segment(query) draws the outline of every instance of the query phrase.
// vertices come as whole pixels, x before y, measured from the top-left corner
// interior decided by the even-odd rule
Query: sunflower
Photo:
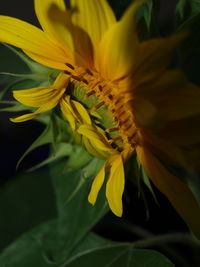
[[[131,4],[121,19],[117,21],[113,12],[106,0],[70,0],[70,8],[66,7],[63,0],[34,0],[35,10],[42,29],[36,27],[18,19],[6,16],[0,16],[0,41],[21,48],[30,58],[39,63],[60,71],[59,75],[51,86],[14,91],[13,94],[16,100],[27,106],[36,108],[35,112],[11,119],[14,123],[31,119],[59,105],[63,117],[67,120],[77,142],[81,144],[93,155],[105,160],[105,164],[94,179],[88,199],[91,204],[95,204],[99,191],[106,179],[106,195],[110,209],[118,216],[122,216],[123,207],[122,202],[125,180],[124,164],[132,155],[136,154],[142,166],[155,186],[166,196],[177,211],[196,235],[200,238],[200,208],[194,196],[187,186],[178,178],[167,170],[162,163],[163,161],[186,168],[193,168],[198,161],[195,155],[192,161],[190,155],[194,155],[193,146],[200,141],[199,130],[194,131],[194,127],[199,119],[200,111],[200,90],[195,85],[191,84],[180,70],[168,70],[174,50],[186,34],[176,34],[166,38],[157,38],[140,42],[138,37],[135,16],[138,7],[146,1],[139,0]]]

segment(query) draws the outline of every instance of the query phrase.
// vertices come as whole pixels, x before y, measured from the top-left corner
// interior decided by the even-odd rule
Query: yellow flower
[[[199,162],[190,162],[189,154],[193,154],[192,146],[200,141],[199,129],[194,130],[195,122],[199,119],[200,111],[200,89],[189,83],[181,71],[168,69],[174,49],[183,38],[183,34],[174,35],[168,38],[158,38],[142,42],[138,38],[135,20],[135,13],[137,9],[144,1],[136,1],[128,9],[118,22],[113,12],[106,0],[70,0],[70,9],[66,8],[63,0],[35,0],[35,11],[43,30],[17,19],[5,16],[0,16],[0,41],[19,47],[32,59],[46,66],[61,70],[53,85],[49,87],[43,87],[14,91],[14,96],[17,100],[25,105],[38,108],[35,112],[12,119],[15,123],[31,119],[38,115],[59,105],[64,117],[69,123],[78,143],[82,143],[90,153],[97,157],[105,159],[105,163],[103,167],[94,179],[89,197],[89,202],[94,204],[100,189],[107,175],[106,188],[106,196],[111,210],[118,216],[122,216],[122,197],[125,183],[124,162],[136,153],[144,169],[152,181],[157,187],[169,200],[195,234],[200,238],[200,208],[192,193],[185,184],[167,170],[157,158],[158,155],[162,160],[185,167],[189,167]]]

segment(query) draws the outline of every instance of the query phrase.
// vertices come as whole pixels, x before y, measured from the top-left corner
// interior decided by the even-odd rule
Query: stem
[[[158,245],[165,243],[175,243],[179,242],[182,244],[190,245],[195,246],[200,246],[200,244],[199,242],[194,240],[191,236],[186,233],[174,233],[172,234],[166,234],[153,237],[142,240],[137,241],[134,243],[134,247],[138,248],[142,248],[151,246]]]
[[[164,235],[159,236],[155,237],[155,235],[149,231],[139,226],[131,224],[127,222],[123,222],[122,226],[124,230],[128,230],[131,234],[144,238],[146,240],[142,240],[134,242],[133,247],[138,248],[138,247],[157,246],[161,245],[159,248],[159,250],[172,259],[176,260],[179,265],[183,267],[189,267],[191,266],[189,262],[180,255],[180,252],[175,249],[170,247],[169,244],[165,244],[165,243],[169,242],[179,242],[184,240],[180,240],[180,235],[185,238],[186,237],[185,241],[187,246],[191,244],[192,242],[192,246],[199,244],[200,244],[195,241],[197,240],[193,240],[191,236],[190,236],[185,233],[178,234],[179,236],[176,236],[176,234]],[[187,241],[188,242],[188,237],[190,240],[188,245]],[[174,236],[179,237],[178,239],[173,237],[176,237]],[[160,236],[162,240],[160,243]],[[164,238],[167,236],[167,239]]]

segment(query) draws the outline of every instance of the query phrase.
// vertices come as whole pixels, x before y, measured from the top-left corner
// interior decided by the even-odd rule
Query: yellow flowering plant
[[[40,120],[47,125],[45,131],[32,145],[22,157],[19,164],[30,151],[44,144],[51,144],[53,148],[52,155],[36,167],[54,162],[51,173],[59,202],[58,208],[62,215],[54,222],[47,225],[49,236],[59,244],[56,250],[52,261],[55,266],[74,266],[82,261],[82,256],[74,256],[73,249],[82,251],[80,241],[107,211],[107,205],[114,215],[123,218],[124,189],[127,180],[131,178],[137,186],[133,189],[141,193],[146,186],[154,195],[154,187],[164,194],[196,238],[200,239],[200,206],[198,196],[190,185],[190,177],[186,181],[178,174],[170,170],[170,166],[176,166],[186,170],[190,173],[199,170],[199,145],[200,139],[198,122],[200,113],[200,88],[191,82],[181,69],[169,68],[175,51],[188,37],[188,31],[180,31],[167,36],[140,40],[137,17],[139,12],[145,23],[152,17],[153,2],[146,0],[133,1],[119,20],[106,0],[70,0],[69,6],[62,0],[34,0],[35,11],[41,27],[39,28],[16,18],[0,15],[0,42],[19,48],[24,52],[14,50],[28,66],[31,74],[12,74],[18,77],[30,80],[25,86],[11,86],[13,93],[13,110],[24,111],[22,115],[10,118],[11,123],[19,123],[34,119]],[[113,244],[107,241],[98,240],[98,250],[106,244],[109,248],[106,252],[109,256],[107,263],[112,262],[118,253],[124,253],[125,266],[132,266],[133,262],[126,252],[130,245],[119,243]],[[142,258],[148,259],[148,252],[136,249],[131,257],[137,257],[137,253],[142,253],[138,260],[139,265]],[[167,260],[152,252],[149,257],[157,257],[161,265],[166,260],[166,266],[174,266]],[[136,172],[130,177],[126,168],[133,168],[134,164],[141,173],[138,178]],[[105,256],[98,258],[93,250],[91,255],[95,260],[92,264],[100,259],[100,266],[108,266],[103,260]],[[89,244],[90,236],[83,240],[84,248]],[[25,256],[18,261],[19,266],[24,266]],[[62,232],[65,226],[71,229],[71,233]],[[51,235],[55,227],[57,236]],[[37,84],[31,87],[31,80]],[[2,255],[2,262],[8,256]],[[118,263],[111,266],[123,266]],[[42,237],[42,244],[47,239]],[[68,250],[61,249],[60,244]],[[91,266],[84,263],[80,266]],[[9,111],[8,107],[1,111]],[[179,3],[179,9],[184,7]],[[39,230],[44,233],[44,227]],[[81,227],[74,229],[74,225]],[[83,262],[87,261],[83,256]],[[65,175],[67,179],[63,182]]]

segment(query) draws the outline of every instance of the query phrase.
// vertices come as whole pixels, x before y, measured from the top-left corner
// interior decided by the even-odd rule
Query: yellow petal
[[[108,180],[106,186],[106,195],[109,205],[110,208],[115,215],[121,217],[123,212],[122,197],[124,191],[125,179],[124,169],[123,162],[121,155],[122,154],[116,154],[118,155],[113,155],[109,160],[110,168],[110,172]]]
[[[185,84],[187,82],[187,78],[184,72],[178,69],[176,70],[168,70],[163,73],[153,81],[152,82],[148,82],[148,76],[147,78],[146,76],[147,80],[145,80],[145,75],[139,87],[134,88],[134,96],[152,100],[156,99],[160,96],[167,93],[172,92],[177,88],[182,88]],[[126,89],[130,88],[130,85],[131,79]]]
[[[131,103],[133,110],[135,118],[136,124],[142,127],[150,127],[156,123],[158,115],[158,111],[154,105],[149,101],[145,99],[140,98],[136,98],[132,100]]]
[[[68,70],[70,71],[66,64],[65,63],[54,60],[52,60],[48,58],[41,56],[26,50],[23,50],[26,55],[27,55],[32,59],[37,62],[41,64],[49,67],[54,69],[63,70]],[[66,60],[67,62],[67,59]]]
[[[15,118],[10,118],[10,121],[16,123],[24,122],[32,119],[38,116],[40,113],[35,112],[33,113],[26,114]]]
[[[145,141],[145,146],[147,146],[151,148],[151,150],[155,152],[155,154],[160,155],[161,158],[171,164],[173,164],[181,166],[185,168],[187,168],[191,167],[185,156],[184,150],[183,150],[178,146],[172,142],[166,137],[167,138],[162,138],[162,136],[145,131],[140,130],[140,134],[142,137],[144,143]]]
[[[149,150],[141,146],[137,146],[136,151],[140,161],[145,170],[152,181],[156,186],[169,200],[179,214],[191,229],[198,239],[200,237],[200,207],[197,202],[189,188],[176,177],[164,168],[162,164],[157,160]]]
[[[66,89],[58,90],[51,87],[38,87],[36,88],[21,90],[13,91],[13,95],[16,100],[23,104],[27,106],[34,107],[39,107],[43,105],[47,105],[52,106],[52,102],[56,104],[63,94],[65,90]]]
[[[71,102],[73,110],[76,114],[77,116],[83,124],[87,124],[91,125],[91,119],[87,111],[84,107],[83,105],[76,101],[72,100]]]
[[[159,133],[159,134],[162,138],[166,139],[175,144],[179,146],[185,147],[200,143],[200,116],[196,116],[194,117],[186,118],[181,120],[175,121],[170,121]]]
[[[56,79],[53,85],[49,87],[40,87],[29,89],[13,91],[13,94],[14,98],[24,105],[32,107],[40,107],[44,105],[48,109],[50,109],[57,105],[58,102],[64,93],[68,84],[69,80],[68,76],[62,73],[60,73]]]
[[[165,93],[160,96],[157,96],[157,105],[163,118],[167,120],[177,120],[181,119],[198,115],[200,115],[200,88],[192,84],[188,83],[184,87],[172,90]]]
[[[39,21],[43,29],[51,38],[54,43],[58,46],[65,50],[66,54],[71,58],[70,63],[72,59],[72,54],[73,50],[74,50],[72,37],[69,28],[67,21],[68,21],[70,15],[66,8],[65,3],[63,0],[34,0],[36,14]]]
[[[47,36],[43,31],[36,27],[30,24],[15,18],[10,17],[6,16],[0,16],[0,42],[4,42],[9,44],[20,48],[26,51],[36,54],[40,56],[45,57],[53,61],[65,63],[67,61],[65,52],[54,44]]]
[[[103,184],[105,177],[105,165],[104,165],[95,178],[92,184],[92,186],[88,197],[88,201],[93,205],[95,204],[98,194]]]
[[[94,47],[98,44],[106,30],[116,21],[115,16],[112,10],[106,0],[89,0],[85,1],[75,0],[71,0],[72,18],[73,23],[82,29],[88,35],[91,40]]]
[[[82,136],[82,143],[84,147],[85,145],[86,150],[92,155],[97,158],[99,158],[105,160],[110,156],[110,154],[106,152],[95,148],[91,143],[89,139],[84,136]]]
[[[24,122],[32,119],[36,117],[42,113],[50,109],[49,108],[49,107],[44,106],[40,108],[35,111],[35,112],[22,115],[23,116],[19,116],[15,118],[10,118],[10,121],[17,123],[22,122]]]
[[[77,131],[78,133],[88,138],[93,146],[97,149],[99,149],[103,151],[108,151],[106,152],[112,151],[112,149],[107,141],[104,137],[104,136],[99,133],[93,126],[84,124],[80,126]]]
[[[182,40],[186,37],[186,33],[179,33],[167,38],[157,38],[142,42],[140,45],[140,52],[138,58],[139,59],[136,65],[135,64],[134,72],[132,76],[132,81],[135,87],[142,83],[155,79],[160,76],[161,73],[168,68],[172,58],[173,53],[175,49]]]
[[[66,98],[67,97],[63,97],[60,102],[60,106],[62,113],[64,117],[69,123],[73,131],[75,131],[76,127],[76,118],[71,110],[71,107],[68,102]]]
[[[119,79],[124,76],[131,72],[133,65],[136,64],[136,59],[138,52],[139,44],[138,37],[136,31],[135,14],[139,5],[140,5],[145,1],[139,0],[141,1],[136,1],[129,7],[127,11],[119,22],[115,23],[105,34],[100,44],[99,48],[98,57],[96,63],[97,68],[105,79],[113,79],[111,80]]]
[[[35,112],[28,114],[23,115],[13,119],[11,119],[11,121],[16,122],[21,122],[29,120],[33,118],[46,111],[53,109],[59,102],[63,95],[65,91],[69,81],[69,77],[63,73],[60,73],[56,79],[53,85],[49,87],[39,87],[30,89],[14,91],[13,94],[14,98],[23,104],[32,107],[40,107]]]

